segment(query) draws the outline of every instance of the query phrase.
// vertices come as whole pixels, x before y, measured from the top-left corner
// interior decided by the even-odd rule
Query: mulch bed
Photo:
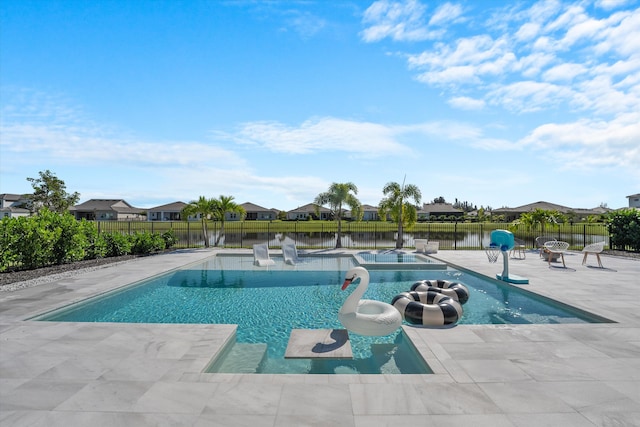
[[[136,255],[124,255],[124,256],[87,260],[71,263],[40,268],[31,270],[8,271],[0,273],[0,287],[9,284],[34,279],[45,276],[94,267],[98,267],[107,265],[118,262],[130,260],[139,257]]]

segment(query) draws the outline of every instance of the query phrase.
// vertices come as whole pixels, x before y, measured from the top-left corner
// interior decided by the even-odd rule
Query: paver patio
[[[434,426],[640,426],[640,260],[603,256],[604,269],[581,265],[582,255],[577,252],[566,255],[567,268],[550,267],[531,250],[525,260],[510,260],[511,273],[529,278],[530,284],[519,286],[609,319],[616,323],[539,325],[461,325],[445,329],[404,326],[405,331],[434,371],[432,375],[300,375],[206,374],[201,372],[234,332],[234,325],[80,323],[28,321],[29,317],[213,255],[215,249],[185,251],[150,257],[11,292],[0,292],[0,424],[10,426],[129,426],[396,426],[407,425]],[[494,278],[503,265],[490,264],[482,251],[439,251],[434,257]]]

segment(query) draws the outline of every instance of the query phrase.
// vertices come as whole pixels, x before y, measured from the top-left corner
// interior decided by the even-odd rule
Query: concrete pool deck
[[[510,260],[510,273],[529,278],[530,284],[518,286],[613,320],[617,323],[538,325],[461,325],[445,329],[404,326],[405,331],[435,372],[429,375],[306,375],[202,374],[204,368],[235,331],[234,325],[137,324],[40,322],[24,319],[211,256],[216,250],[184,251],[144,258],[15,291],[0,292],[0,425],[21,426],[89,425],[93,426],[398,426],[403,425],[497,427],[564,426],[640,426],[640,260],[602,256],[604,269],[583,266],[581,252],[566,255],[567,268],[550,266],[531,250],[524,260]],[[502,271],[502,263],[489,264],[483,251],[439,251],[434,258],[493,277]]]

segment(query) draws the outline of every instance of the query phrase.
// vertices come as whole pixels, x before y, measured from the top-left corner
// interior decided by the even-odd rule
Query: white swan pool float
[[[342,288],[343,291],[355,280],[360,279],[360,282],[356,289],[345,301],[338,314],[338,317],[342,325],[348,330],[359,335],[374,336],[383,336],[388,335],[396,331],[402,325],[402,317],[399,311],[393,305],[379,301],[361,299],[367,288],[369,283],[369,273],[364,267],[356,267],[351,269],[347,272]]]

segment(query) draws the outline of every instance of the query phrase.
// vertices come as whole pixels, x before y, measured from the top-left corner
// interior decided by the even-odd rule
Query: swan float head
[[[342,290],[346,290],[350,284],[359,279],[360,281],[357,287],[345,301],[338,314],[339,320],[346,329],[357,334],[371,336],[381,336],[388,335],[396,331],[401,325],[402,321],[402,317],[400,313],[394,306],[380,301],[361,299],[367,288],[369,283],[369,273],[364,267],[354,267],[346,273],[344,282],[342,286]]]

